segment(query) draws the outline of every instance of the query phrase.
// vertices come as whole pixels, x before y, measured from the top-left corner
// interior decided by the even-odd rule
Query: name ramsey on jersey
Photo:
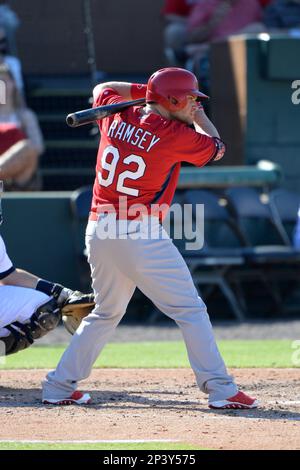
[[[145,150],[149,152],[153,146],[159,142],[160,138],[150,132],[146,131],[143,129],[127,123],[114,120],[111,124],[108,133],[108,137],[112,137],[132,144],[140,149]]]

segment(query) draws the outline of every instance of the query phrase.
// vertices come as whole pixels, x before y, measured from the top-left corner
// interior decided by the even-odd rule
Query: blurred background
[[[99,137],[97,127],[90,125],[71,130],[65,123],[67,113],[91,107],[92,86],[103,81],[116,80],[145,83],[152,72],[162,67],[174,65],[187,68],[197,75],[201,89],[211,97],[206,110],[227,145],[227,154],[221,162],[199,169],[184,164],[175,200],[180,204],[192,204],[191,221],[196,224],[195,205],[205,204],[205,248],[198,251],[186,251],[185,240],[174,241],[186,259],[200,293],[207,303],[212,319],[279,319],[300,317],[300,221],[300,0],[79,0],[25,0],[0,1],[0,81],[6,85],[7,101],[0,104],[0,167],[5,186],[3,198],[4,220],[1,231],[14,264],[73,288],[90,290],[89,271],[84,252],[84,233],[90,202]],[[127,320],[157,323],[164,321],[152,304],[137,291],[128,311]]]

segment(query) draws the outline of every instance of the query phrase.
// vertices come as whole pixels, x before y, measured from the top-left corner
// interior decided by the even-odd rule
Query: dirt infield
[[[93,371],[91,378],[83,383],[82,389],[92,391],[93,404],[85,407],[72,406],[66,407],[41,406],[40,382],[46,371],[19,370],[11,371],[0,371],[0,413],[1,419],[0,440],[41,440],[45,441],[86,440],[162,440],[169,439],[194,444],[200,448],[225,449],[300,449],[300,371],[296,369],[245,369],[232,371],[240,385],[251,394],[259,398],[263,405],[259,410],[241,411],[214,411],[208,409],[205,395],[200,392],[195,384],[193,373],[188,369],[148,370],[98,369]]]

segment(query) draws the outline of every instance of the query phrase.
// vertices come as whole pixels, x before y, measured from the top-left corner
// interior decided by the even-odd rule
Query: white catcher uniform
[[[17,321],[23,323],[31,317],[38,307],[39,307],[52,298],[41,292],[32,289],[15,286],[5,286],[0,284],[0,338],[8,335],[10,332],[3,327]],[[0,281],[13,272],[15,268],[7,254],[5,244],[0,234]]]

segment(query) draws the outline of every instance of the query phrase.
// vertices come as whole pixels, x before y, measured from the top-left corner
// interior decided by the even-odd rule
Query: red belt
[[[103,213],[91,212],[90,211],[88,220],[91,221],[98,221],[99,216]],[[137,220],[135,221],[140,221],[143,220],[137,217],[131,217],[129,216],[123,219],[120,219],[119,215],[118,213],[116,219],[118,220],[125,220],[132,221]],[[103,214],[105,214],[104,212]]]
[[[98,221],[99,217],[102,215],[108,215],[107,213],[103,212],[104,213],[90,212],[89,215],[89,221]],[[133,217],[127,216],[129,217],[123,217],[125,218],[120,220],[136,220],[137,218],[138,217]],[[116,220],[119,220],[120,218],[119,214],[117,213],[111,212],[116,215]]]

